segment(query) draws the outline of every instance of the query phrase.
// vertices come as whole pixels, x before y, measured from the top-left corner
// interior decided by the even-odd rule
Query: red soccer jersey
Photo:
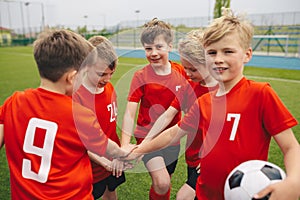
[[[171,104],[171,106],[186,113],[189,109],[195,102],[197,98],[209,92],[211,92],[217,89],[219,85],[217,85],[213,87],[207,87],[203,86],[198,82],[196,83],[190,80],[189,79],[190,86],[188,86],[180,91],[180,96],[179,94],[177,99],[176,97]],[[191,133],[187,135],[185,157],[186,162],[189,167],[197,167],[200,161],[200,158],[199,153],[202,141],[202,137],[201,134],[193,133],[195,134]]]
[[[268,156],[268,151],[271,137],[282,131],[297,125],[297,121],[290,113],[273,90],[268,84],[254,82],[243,78],[228,94],[220,97],[215,97],[215,91],[212,95],[206,94],[199,98],[182,120],[180,127],[184,130],[195,132],[198,128],[204,137],[203,144],[201,148],[201,172],[198,178],[196,188],[196,192],[198,199],[211,200],[220,200],[224,199],[223,190],[226,178],[233,168],[245,161],[254,159],[267,160]]]
[[[93,94],[87,90],[83,85],[78,90],[73,96],[73,100],[88,108],[92,110],[96,113],[98,120],[102,130],[107,136],[109,138],[115,142],[120,146],[120,142],[116,131],[117,109],[117,103],[116,94],[113,86],[111,83],[107,83],[104,88],[103,92],[99,94]],[[93,182],[96,183],[104,179],[112,174],[100,165],[95,163],[92,160]]]
[[[37,89],[29,89],[23,92],[17,92],[5,101],[1,110],[0,117],[0,123],[4,125],[4,135],[7,158],[10,171],[11,191],[11,199],[93,199],[92,194],[92,174],[90,162],[87,152],[87,148],[92,151],[100,155],[105,155],[107,144],[107,138],[101,130],[99,125],[93,112],[77,103],[73,103],[70,97],[39,88]]]
[[[187,82],[184,76],[185,72],[182,66],[174,62],[170,62],[172,67],[171,73],[165,76],[157,75],[150,64],[135,73],[131,83],[128,99],[128,101],[135,102],[140,102],[140,106],[137,121],[137,125],[135,131],[135,135],[138,144],[141,143],[157,119],[170,105],[172,101],[178,93],[179,91]],[[180,111],[173,119],[167,128],[168,128],[174,125],[179,121],[181,117]]]

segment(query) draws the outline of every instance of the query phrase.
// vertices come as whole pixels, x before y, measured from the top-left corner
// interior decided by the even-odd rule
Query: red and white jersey
[[[72,103],[72,99],[68,96],[52,92],[39,88],[37,89],[29,89],[22,92],[16,92],[4,102],[0,115],[0,124],[4,124],[4,135],[7,158],[10,171],[11,191],[11,199],[93,199],[92,194],[92,174],[90,162],[87,152],[87,149],[100,155],[105,155],[107,144],[107,138],[101,130],[94,113],[88,109],[76,103]]]
[[[254,159],[267,160],[268,156],[268,151],[271,137],[287,129],[297,125],[297,121],[290,113],[270,86],[266,83],[259,83],[243,78],[227,95],[216,97],[216,91],[211,94],[206,94],[199,98],[196,103],[192,106],[179,125],[182,129],[193,133],[199,129],[199,134],[203,133],[203,144],[201,148],[201,172],[198,178],[196,188],[197,199],[209,200],[219,200],[224,199],[223,190],[226,178],[233,168],[245,161]]]
[[[116,131],[117,109],[117,100],[115,91],[113,86],[111,83],[107,83],[104,88],[104,91],[98,94],[93,94],[87,90],[83,85],[73,95],[73,100],[90,109],[97,114],[98,121],[102,129],[106,136],[115,142],[120,146],[120,142]],[[92,160],[93,182],[95,183],[100,181],[112,174],[108,171],[100,165],[95,163]]]
[[[140,102],[140,106],[137,121],[137,125],[134,133],[138,144],[143,140],[157,119],[170,105],[173,100],[178,94],[180,90],[187,82],[184,75],[185,74],[184,70],[182,66],[174,62],[170,62],[172,69],[170,74],[165,76],[157,75],[150,64],[146,66],[142,69],[137,71],[134,75],[131,84],[128,99],[128,101],[133,102]],[[181,118],[181,113],[179,112],[173,119],[167,128],[168,128],[176,124]]]
[[[194,104],[198,97],[202,96],[202,95],[215,90],[219,87],[217,85],[213,87],[207,87],[202,85],[198,82],[194,82],[190,80],[189,79],[190,87],[189,85],[185,88],[180,91],[181,94],[176,98],[175,98],[171,104],[171,106],[175,108],[179,111],[181,110],[185,112],[186,113],[193,104]],[[187,135],[185,157],[186,162],[189,167],[195,167],[199,165],[200,159],[199,153],[202,141],[202,137],[201,134],[197,134],[196,132]]]

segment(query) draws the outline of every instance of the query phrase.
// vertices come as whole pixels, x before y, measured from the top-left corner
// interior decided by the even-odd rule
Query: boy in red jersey
[[[116,68],[118,58],[113,47],[113,46],[109,40],[102,36],[93,36],[89,40],[96,48],[96,57],[86,64],[86,73],[81,86],[73,95],[73,100],[94,111],[97,116],[101,128],[106,135],[120,146],[120,142],[116,131],[117,105],[117,100],[116,93],[113,86],[110,82],[110,80]],[[123,163],[117,159],[108,159],[104,157],[99,157],[96,155],[90,153],[93,175],[93,195],[95,199],[102,197],[109,200],[117,200],[117,195],[115,189],[121,184],[125,182],[125,176],[123,172]],[[114,168],[116,164],[117,169]]]
[[[193,30],[186,35],[185,38],[181,39],[178,44],[178,50],[180,55],[180,59],[182,64],[189,79],[190,85],[180,90],[181,94],[173,100],[170,107],[158,118],[149,132],[146,139],[142,143],[146,142],[160,133],[171,121],[176,114],[181,111],[186,113],[196,100],[197,98],[210,91],[217,89],[219,83],[210,75],[205,63],[205,58],[204,49],[201,43],[202,41],[203,34],[201,30]],[[186,143],[185,158],[187,165],[187,170],[188,178],[186,182],[177,193],[176,200],[184,199],[187,200],[189,199],[194,200],[196,194],[195,191],[196,181],[199,173],[200,163],[199,152],[202,139],[200,134],[188,134]]]
[[[116,143],[108,139],[102,131],[94,113],[88,109],[78,104],[72,102],[71,95],[73,91],[75,78],[81,65],[94,47],[79,34],[66,30],[49,30],[42,33],[34,43],[34,57],[37,64],[41,80],[39,88],[26,90],[22,92],[16,92],[3,103],[0,112],[0,130],[1,142],[4,136],[7,159],[10,171],[11,193],[11,199],[93,199],[92,192],[92,172],[87,149],[96,154],[117,157],[126,155],[125,151],[119,148]]]
[[[280,182],[270,185],[253,197],[259,199],[271,193],[270,199],[281,199],[298,200],[300,184],[300,148],[291,128],[299,124],[288,110],[268,83],[260,83],[245,79],[243,72],[244,64],[250,61],[252,55],[251,42],[253,34],[253,27],[248,21],[238,16],[234,16],[230,9],[224,9],[224,15],[214,21],[204,32],[203,42],[206,56],[206,62],[211,74],[219,83],[219,88],[214,92],[201,96],[184,117],[179,124],[165,131],[148,143],[138,148],[135,153],[144,153],[167,146],[170,142],[175,141],[189,133],[199,131],[203,137],[203,143],[201,149],[201,172],[196,183],[196,195],[199,200],[224,200],[223,190],[226,178],[233,168],[243,162],[254,159],[267,160],[270,141],[273,136],[283,153],[287,178]]]
[[[128,101],[124,116],[122,128],[122,134],[121,143],[123,148],[129,145],[134,126],[134,122],[137,110],[139,105],[139,111],[137,119],[137,125],[134,131],[134,135],[138,144],[141,143],[156,120],[170,105],[174,98],[180,90],[187,82],[184,76],[184,70],[182,66],[176,63],[169,61],[168,55],[172,47],[173,34],[170,25],[155,18],[144,26],[141,35],[141,42],[145,50],[146,57],[149,62],[149,64],[135,73],[132,80],[128,97]],[[176,166],[180,148],[180,144],[178,143],[165,149],[145,155],[143,158],[144,163],[152,179],[152,183],[149,194],[149,199],[153,199],[157,200],[170,198],[170,176],[174,171]],[[175,125],[181,119],[181,113],[178,112],[168,127]]]

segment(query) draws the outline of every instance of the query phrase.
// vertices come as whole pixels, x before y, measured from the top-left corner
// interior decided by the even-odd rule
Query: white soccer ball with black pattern
[[[231,171],[226,180],[224,188],[224,192],[225,200],[251,200],[254,195],[269,185],[277,182],[283,180],[286,176],[285,172],[281,168],[274,164],[269,162],[258,160],[250,160],[242,163]],[[269,195],[268,195],[261,200],[265,200],[269,199]]]

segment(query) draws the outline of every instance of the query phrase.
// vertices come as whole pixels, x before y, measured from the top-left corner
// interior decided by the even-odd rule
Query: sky
[[[15,0],[0,0],[0,26],[10,28],[22,28],[22,26],[40,27],[42,24],[42,17],[44,14],[44,21],[46,25],[55,26],[82,26],[87,25],[88,27],[97,26],[101,28],[101,26],[105,27],[114,26],[121,22],[127,21],[142,20],[147,21],[157,16],[160,19],[190,17],[203,17],[212,16],[215,0],[126,0],[39,0],[29,0],[25,1]],[[250,14],[274,13],[281,12],[291,12],[300,11],[300,4],[299,0],[231,0],[231,8],[236,12],[244,12]]]

